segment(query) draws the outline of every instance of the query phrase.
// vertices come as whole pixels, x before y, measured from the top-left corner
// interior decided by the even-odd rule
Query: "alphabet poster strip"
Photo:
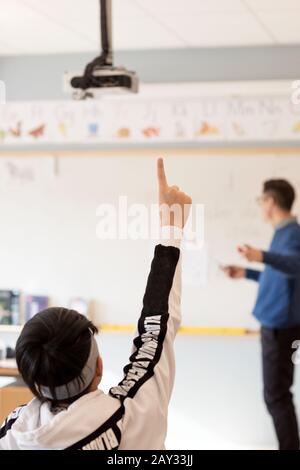
[[[269,142],[292,141],[300,141],[300,105],[292,104],[289,96],[279,95],[275,96],[231,96],[209,97],[198,96],[185,98],[176,97],[156,98],[135,97],[89,101],[64,101],[14,102],[0,105],[0,149],[12,146],[42,144],[98,144],[121,143],[188,142],[235,142],[264,141]]]

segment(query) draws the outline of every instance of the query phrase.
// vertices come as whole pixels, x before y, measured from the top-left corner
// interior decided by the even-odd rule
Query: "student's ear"
[[[101,357],[99,356],[98,355],[97,361],[96,372],[96,376],[101,378],[103,373],[103,362]]]

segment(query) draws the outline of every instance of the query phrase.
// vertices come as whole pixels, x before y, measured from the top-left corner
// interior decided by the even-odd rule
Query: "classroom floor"
[[[276,442],[271,421],[265,409],[262,397],[262,390],[259,337],[211,336],[191,336],[179,335],[176,342],[177,375],[169,413],[169,427],[166,446],[171,449],[276,449]],[[103,389],[106,391],[122,377],[122,367],[127,363],[131,346],[131,338],[130,334],[104,333],[100,335],[100,346],[104,361]],[[295,389],[299,390],[300,378],[296,371],[296,379]],[[300,392],[295,398],[298,410],[300,408]]]

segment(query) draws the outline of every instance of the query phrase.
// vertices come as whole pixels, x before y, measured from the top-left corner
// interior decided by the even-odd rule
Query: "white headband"
[[[66,384],[59,386],[54,387],[55,396],[53,396],[49,387],[41,385],[40,386],[36,385],[42,396],[45,398],[61,400],[71,398],[83,392],[91,383],[94,377],[96,370],[97,362],[97,358],[99,355],[97,343],[95,337],[91,335],[91,346],[89,356],[81,372],[80,377],[76,377],[71,381]]]

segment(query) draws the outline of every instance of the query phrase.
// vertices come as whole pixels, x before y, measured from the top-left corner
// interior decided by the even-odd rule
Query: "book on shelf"
[[[0,324],[5,325],[16,325],[21,324],[21,320],[20,316],[21,310],[20,291],[16,290],[6,290],[2,289],[0,292]]]
[[[31,319],[34,315],[43,310],[49,307],[50,300],[48,296],[34,295],[26,295],[25,298],[25,322],[26,322]]]

